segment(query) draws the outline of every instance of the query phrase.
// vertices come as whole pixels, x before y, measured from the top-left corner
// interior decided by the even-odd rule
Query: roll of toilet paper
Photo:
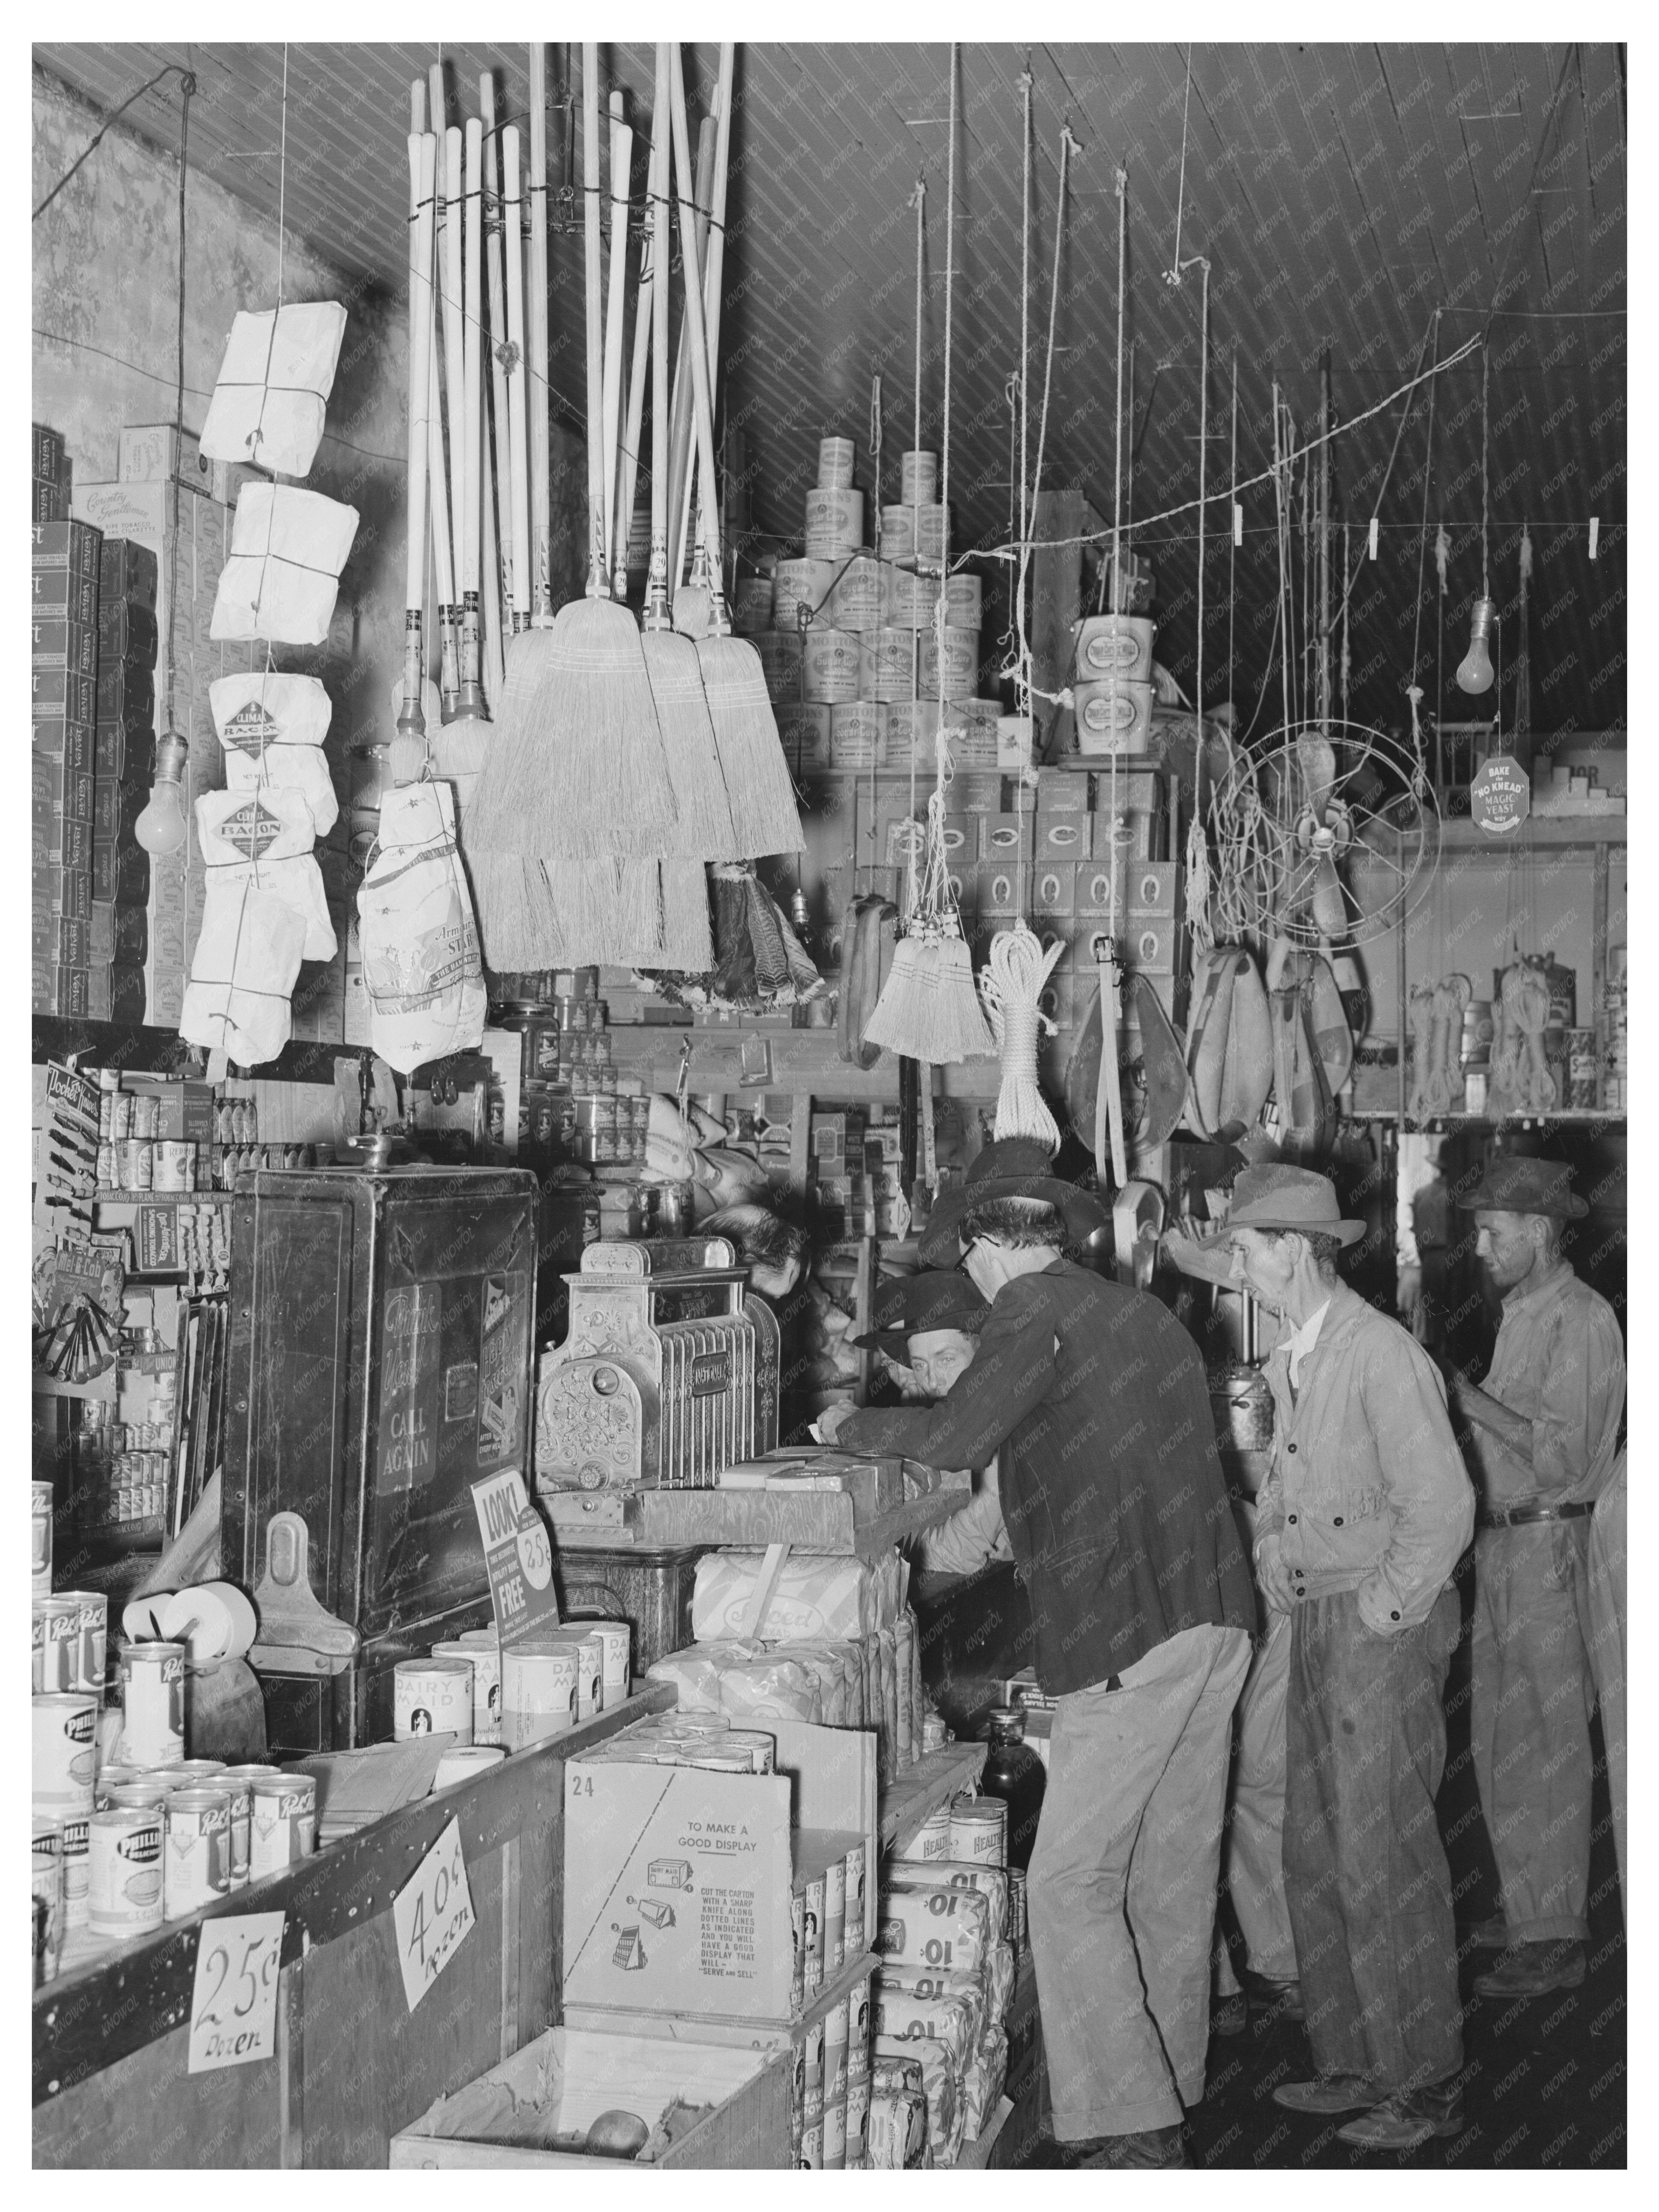
[[[258,1636],[258,1621],[253,1607],[243,1592],[228,1583],[214,1582],[179,1591],[167,1601],[161,1619],[161,1635],[165,1640],[185,1644],[191,1662],[198,1665],[244,1656]]]

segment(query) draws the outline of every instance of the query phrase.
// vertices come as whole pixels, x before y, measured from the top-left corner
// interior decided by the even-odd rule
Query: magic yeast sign
[[[522,1476],[517,1469],[507,1469],[471,1484],[486,1561],[500,1644],[503,1649],[540,1630],[558,1626],[560,1616],[553,1580],[551,1541],[547,1527],[527,1497]]]

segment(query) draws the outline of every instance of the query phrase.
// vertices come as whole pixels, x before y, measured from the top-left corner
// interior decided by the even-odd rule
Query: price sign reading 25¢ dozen
[[[393,1923],[407,2003],[411,2013],[453,1957],[475,1922],[457,1819],[449,1820],[413,1876],[393,1901]]]
[[[276,1999],[285,1915],[280,1911],[228,1917],[206,1921],[200,1929],[190,2020],[188,2071],[192,2074],[264,2060],[274,2055]]]

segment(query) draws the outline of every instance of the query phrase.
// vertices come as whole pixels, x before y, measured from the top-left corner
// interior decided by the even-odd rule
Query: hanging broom
[[[465,267],[462,293],[466,303],[460,435],[451,442],[454,549],[459,562],[462,611],[459,640],[459,690],[455,712],[434,736],[431,749],[435,774],[455,783],[458,821],[471,800],[483,760],[489,727],[483,687],[480,584],[480,536],[484,495],[482,479],[488,476],[482,431],[482,122],[473,118],[465,125]]]
[[[719,353],[732,89],[733,44],[722,42],[715,104],[715,130],[711,185],[705,183],[706,136],[700,144],[698,165],[698,234],[700,258],[705,254],[703,301],[712,404],[719,387]],[[703,471],[688,469],[676,546],[682,543],[689,526],[693,474],[697,477],[698,514],[690,583],[676,590],[674,605],[675,627],[696,640],[713,635],[713,602],[709,571],[709,542],[704,510],[718,495]]]
[[[561,609],[549,629],[523,632],[510,648],[501,715],[473,804],[473,843],[550,862],[586,860],[599,854],[654,856],[674,849],[681,835],[659,726],[637,630],[625,607],[612,601],[604,567],[605,483],[602,427],[598,46],[584,45],[584,155],[590,573],[586,597]],[[545,270],[532,268],[538,292],[545,286]],[[538,380],[546,378],[544,358],[532,365]],[[545,393],[538,391],[535,407],[544,414]]]
[[[424,764],[427,745],[422,612],[425,586],[428,377],[430,356],[428,330],[431,315],[432,203],[436,143],[428,133],[410,133],[408,141],[410,181],[409,392],[406,501],[406,584],[403,697],[390,757],[393,777],[399,783],[416,780]]]
[[[804,841],[792,782],[781,747],[758,655],[750,641],[732,637],[720,588],[720,552],[717,509],[711,497],[708,505],[708,544],[712,556],[714,634],[698,643],[696,649],[739,849],[745,857],[801,849]],[[689,143],[683,76],[678,47],[670,47],[670,85],[687,304],[691,320],[690,340],[696,416],[702,468],[708,486],[716,483],[709,370],[691,203]]]

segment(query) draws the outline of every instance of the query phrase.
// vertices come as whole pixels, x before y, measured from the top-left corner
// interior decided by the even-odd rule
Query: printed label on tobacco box
[[[545,1523],[527,1497],[521,1473],[507,1468],[471,1485],[489,1575],[499,1641],[503,1649],[526,1638],[538,1629],[559,1625],[557,1594],[553,1582],[551,1543]]]

